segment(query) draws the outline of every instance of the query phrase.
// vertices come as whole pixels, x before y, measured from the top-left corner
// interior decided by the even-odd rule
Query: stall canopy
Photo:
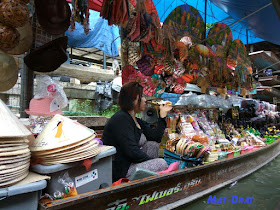
[[[280,45],[280,40],[279,36],[280,32],[280,20],[273,5],[270,0],[207,0],[207,19],[206,23],[220,22],[229,16],[234,20],[238,20],[256,11],[259,11],[243,20],[242,20],[240,25],[244,27],[244,26],[253,33],[255,37],[258,37],[267,41]],[[170,12],[178,6],[182,5],[187,3],[200,11],[202,16],[204,17],[205,5],[205,0],[152,0],[157,10],[161,22],[163,22]],[[90,8],[97,11],[101,11],[101,2],[104,0],[89,0]],[[261,40],[257,40],[249,41],[250,44]],[[246,44],[246,40],[240,39]],[[239,31],[238,27],[235,31]],[[69,2],[72,0],[68,0]],[[260,11],[257,10],[261,9]]]

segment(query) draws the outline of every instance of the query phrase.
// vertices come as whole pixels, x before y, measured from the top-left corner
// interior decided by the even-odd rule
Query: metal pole
[[[247,54],[249,52],[249,48],[248,37],[248,29],[246,29],[246,36],[247,46],[246,44]]]
[[[33,86],[34,80],[33,82],[34,75],[33,71],[29,70],[27,66],[26,66],[22,56],[21,63],[22,61],[21,78],[21,87],[20,106],[20,118],[27,118],[28,116],[25,112],[25,111],[23,110],[28,109],[30,100],[33,98]]]
[[[103,69],[104,69],[108,68],[106,66],[106,54],[107,53],[103,52]]]
[[[204,38],[205,42],[204,40],[204,45],[206,45],[206,37],[207,29],[206,31],[207,22],[206,24],[207,19],[206,21],[207,17],[207,0],[205,0],[205,16],[204,29],[205,29]]]

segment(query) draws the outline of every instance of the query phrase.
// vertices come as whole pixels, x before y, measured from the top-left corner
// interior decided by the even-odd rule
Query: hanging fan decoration
[[[116,24],[114,25],[119,25],[123,27],[127,24],[128,19],[129,15],[128,6],[128,2],[125,0],[113,0],[115,1],[109,0],[103,0],[101,9],[100,14],[101,17],[108,20],[108,24],[111,25]]]
[[[227,51],[231,43],[233,38],[231,30],[226,24],[222,23],[217,23],[210,29],[208,34],[207,37],[206,46],[212,48],[213,45],[220,45],[225,48],[225,51]]]
[[[150,76],[154,74],[154,68],[155,64],[154,60],[150,55],[146,55],[144,54],[141,59],[136,62],[137,65],[140,72],[141,72],[146,76]]]
[[[133,66],[137,64],[135,63],[140,60],[142,56],[140,45],[140,43],[138,42],[131,42],[128,40],[127,39],[125,43],[124,41],[123,47],[126,47],[123,49],[127,49],[125,51],[126,54],[127,52],[127,58],[128,64],[133,65]]]
[[[164,79],[166,86],[167,93],[168,92],[173,92],[173,90],[175,86],[177,83],[176,77],[175,79],[173,76],[167,76],[169,77],[165,77]]]
[[[84,31],[86,35],[89,33],[89,7],[88,0],[72,0],[72,9],[70,21],[70,29],[71,33],[74,29],[75,31],[75,22],[78,22],[82,24],[84,28]]]
[[[163,80],[162,76],[157,74],[153,74],[152,77],[153,78],[157,80],[158,81],[158,85],[156,89],[156,91],[154,95],[156,97],[161,97],[161,96],[165,90],[166,89],[166,85],[164,81]]]
[[[202,17],[198,11],[194,7],[187,5],[189,4],[185,4],[175,8],[168,16],[165,20],[164,22],[168,27],[171,33],[173,38],[178,41],[182,38],[182,37],[187,36],[191,37],[193,43],[197,43],[202,40],[205,33],[204,24],[203,18]]]
[[[162,44],[163,48],[162,53],[162,57],[170,61],[174,60],[173,51],[172,45],[175,40],[172,36],[171,33],[170,29],[167,24],[163,24],[162,30],[163,36],[163,42]]]
[[[141,82],[140,83],[143,87],[143,91],[145,95],[149,96],[153,96],[156,92],[156,88],[157,89],[159,83],[157,79],[153,77],[149,76],[146,76],[142,74],[140,78]],[[139,73],[141,73],[140,71]]]
[[[174,67],[173,73],[173,77],[178,78],[179,78],[185,73],[185,69],[182,63],[180,62],[176,62],[175,69]]]
[[[131,65],[128,65],[124,67],[122,71],[122,84],[124,84],[128,82],[135,81],[137,80],[137,72],[135,68]]]
[[[224,59],[217,57],[211,61],[210,70],[208,74],[208,78],[211,83],[211,86],[214,87],[219,87],[223,88],[224,87],[231,81],[232,73],[230,69],[228,68],[226,63]]]
[[[176,41],[175,44],[175,50],[173,51],[174,57],[177,60],[181,62],[187,58],[188,54],[188,47],[185,43],[180,41]]]
[[[248,90],[252,89],[252,78],[251,74],[245,65],[240,65],[236,66],[234,73],[235,78],[235,82],[238,81],[238,86],[242,88],[244,88]],[[235,86],[235,90],[236,89],[239,87]]]
[[[230,45],[230,47],[228,53],[227,60],[227,64],[233,71],[237,65],[242,65],[243,63],[243,58],[246,57],[247,52],[246,49],[245,45],[243,44],[241,40],[237,39],[235,39]]]
[[[186,86],[186,84],[185,80],[181,77],[179,78],[177,78],[176,83],[174,87],[174,92],[178,94],[182,94],[183,93]]]
[[[162,61],[158,59],[159,60],[155,59],[155,61],[154,74],[160,75],[164,73],[165,67],[165,66]]]
[[[211,46],[212,47],[207,46],[209,50],[210,54],[208,55],[210,55],[210,59],[213,59],[215,57],[219,57],[225,59],[226,59],[227,55],[227,51],[226,51],[225,47],[224,47],[221,45],[215,44]]]
[[[127,28],[126,26],[127,35],[131,40],[132,41],[143,41],[146,43],[150,41],[152,34],[152,29],[153,17],[147,12],[146,5],[144,1],[137,1],[135,7],[135,12],[132,12],[130,17],[128,21]]]

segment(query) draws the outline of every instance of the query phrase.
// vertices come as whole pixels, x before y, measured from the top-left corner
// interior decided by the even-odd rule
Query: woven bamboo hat
[[[2,50],[5,52],[9,51],[13,49],[19,44],[20,36],[19,32],[14,28],[4,25],[1,22],[0,24],[0,50]]]
[[[68,145],[69,145],[87,138],[93,135],[93,131],[77,122],[74,121],[66,117],[59,115],[55,115],[46,126],[44,129],[35,140],[33,144],[32,146],[31,144],[31,151],[41,151],[53,149],[62,147]]]
[[[0,133],[0,137],[3,138],[7,137],[6,141],[9,139],[7,138],[19,137],[23,137],[31,135],[31,133],[20,121],[10,110],[3,102],[4,101],[0,100],[0,128],[1,126]]]
[[[27,23],[29,16],[29,10],[26,4],[19,2],[21,1],[15,0],[4,0],[6,1],[1,1],[0,6],[0,21],[5,25],[16,28],[25,25],[26,22]]]
[[[16,84],[18,77],[18,68],[16,64],[15,59],[11,56],[8,55],[0,50],[0,92],[2,91],[6,91],[10,89]]]
[[[19,39],[19,43],[16,47],[6,53],[14,55],[19,55],[24,53],[28,51],[30,48],[32,44],[33,40],[33,36],[32,27],[30,23],[29,22],[23,26],[19,28],[17,28],[17,32],[18,31],[20,35]]]
[[[37,17],[40,24],[45,31],[51,34],[62,34],[68,29],[70,25],[70,21],[71,13],[70,8],[66,0],[35,0],[35,5]]]

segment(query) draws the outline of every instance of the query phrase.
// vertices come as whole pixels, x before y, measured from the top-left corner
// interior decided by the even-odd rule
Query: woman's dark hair
[[[133,102],[139,95],[138,102],[138,107],[140,107],[141,100],[143,93],[143,87],[137,82],[129,82],[125,84],[122,87],[120,91],[118,103],[121,109],[123,109],[127,111],[129,111],[133,110]]]

